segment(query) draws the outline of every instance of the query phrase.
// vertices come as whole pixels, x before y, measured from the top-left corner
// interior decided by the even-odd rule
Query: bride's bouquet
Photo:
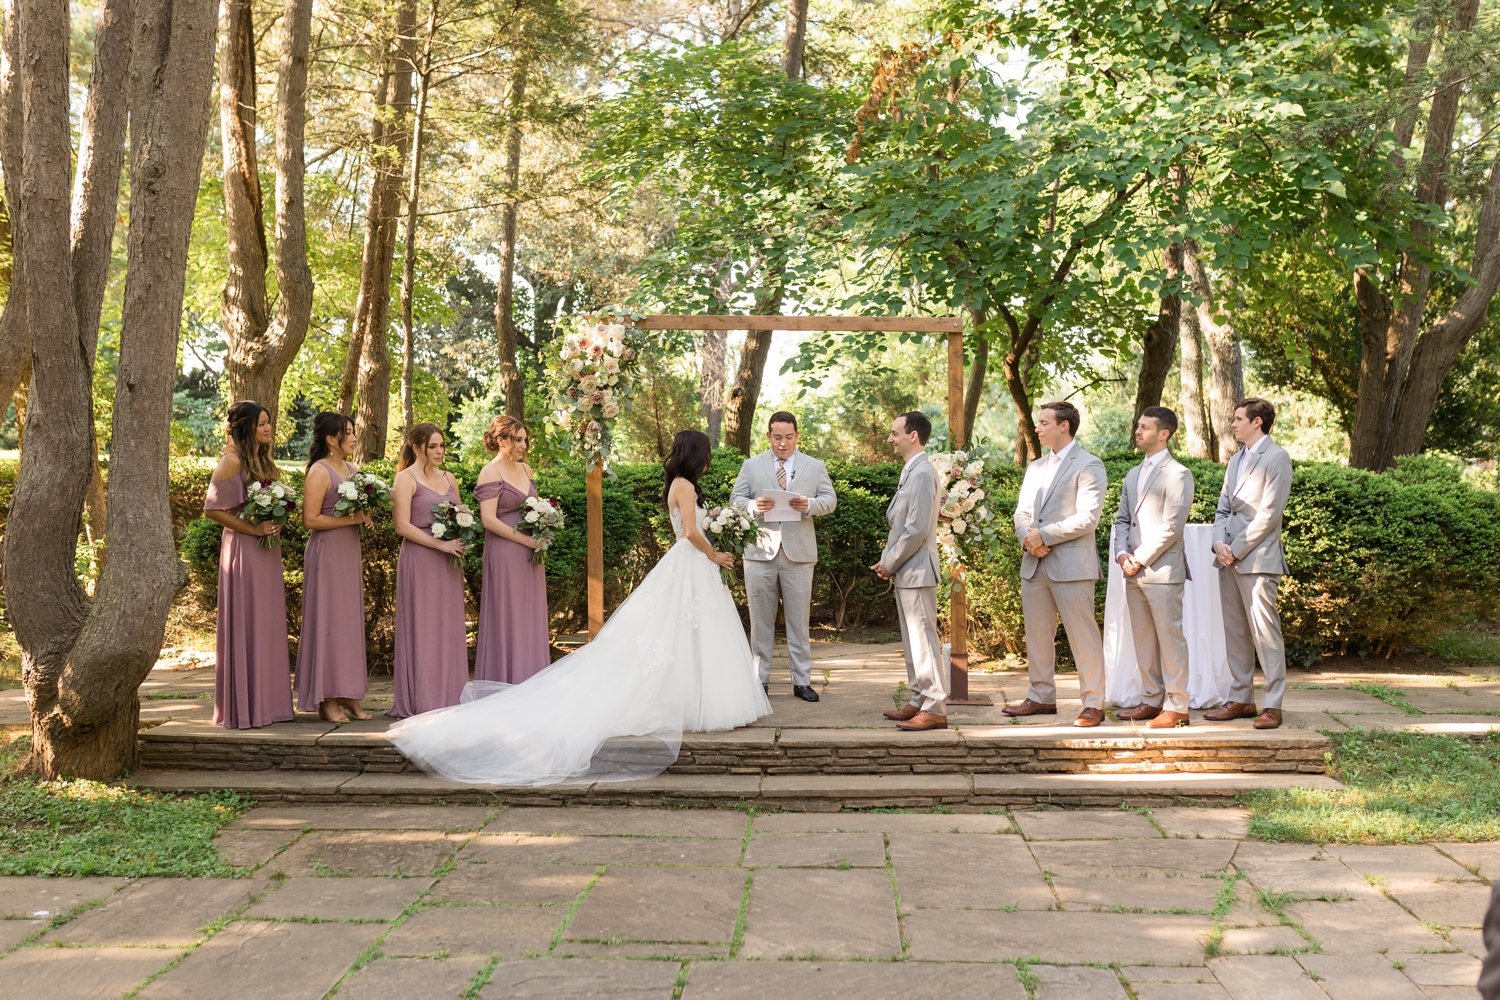
[[[531,561],[535,564],[543,564],[545,557],[545,551],[551,544],[556,533],[563,528],[565,520],[563,513],[553,500],[539,497],[531,497],[526,500],[522,507],[522,517],[517,526],[518,530],[530,535],[540,543],[539,547],[532,552]]]
[[[705,534],[717,550],[741,556],[746,548],[756,542],[763,531],[758,519],[745,510],[729,505],[712,507],[708,512]],[[721,576],[726,585],[732,585],[735,579],[734,571],[721,567]]]
[[[431,529],[433,536],[440,540],[458,539],[467,547],[479,539],[483,530],[481,522],[470,507],[464,504],[444,500],[432,506],[433,522]],[[462,557],[450,554],[449,561],[451,567],[459,567],[462,562]]]
[[[390,497],[390,485],[368,472],[356,472],[339,484],[336,491],[338,497],[333,509],[335,516],[346,517],[363,512],[373,517],[381,511],[389,509]]]
[[[271,520],[284,529],[290,515],[299,509],[299,500],[291,488],[279,480],[250,481],[246,489],[247,503],[241,515],[242,519],[254,526]],[[256,543],[262,547],[271,548],[279,546],[279,537],[275,535],[261,535]]]

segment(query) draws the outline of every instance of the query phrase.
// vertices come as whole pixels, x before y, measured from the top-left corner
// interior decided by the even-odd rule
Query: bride
[[[595,640],[518,685],[471,682],[463,703],[402,720],[388,730],[390,741],[408,758],[432,774],[460,782],[525,785],[628,780],[654,776],[676,761],[683,732],[727,730],[748,724],[772,711],[758,680],[740,618],[718,567],[733,567],[734,555],[714,550],[703,533],[706,514],[699,479],[709,466],[712,448],[705,433],[689,430],[677,433],[665,465],[665,496],[677,541],[603,627]]]

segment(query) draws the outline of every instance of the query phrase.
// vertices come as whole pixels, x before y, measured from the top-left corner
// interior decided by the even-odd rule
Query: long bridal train
[[[722,731],[749,724],[772,710],[757,678],[739,615],[715,565],[680,535],[678,540],[604,626],[595,640],[518,685],[471,684],[464,703],[403,720],[390,728],[388,737],[406,757],[433,775],[460,782],[523,785],[633,780],[657,775],[676,760],[683,732]]]

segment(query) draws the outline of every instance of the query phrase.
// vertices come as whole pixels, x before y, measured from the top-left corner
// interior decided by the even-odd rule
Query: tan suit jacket
[[[1074,443],[1047,489],[1039,493],[1051,455],[1030,462],[1022,485],[1014,520],[1016,535],[1021,544],[1031,529],[1039,529],[1043,542],[1052,550],[1041,560],[1023,549],[1021,575],[1023,579],[1033,579],[1039,568],[1048,581],[1059,582],[1098,580],[1100,574],[1096,530],[1102,513],[1107,485],[1107,473],[1102,461]]]
[[[1195,484],[1191,472],[1168,453],[1157,462],[1146,482],[1140,483],[1140,464],[1128,471],[1123,484],[1111,557],[1117,560],[1121,554],[1131,553],[1144,568],[1136,575],[1139,582],[1146,584],[1180,584],[1192,578],[1185,556],[1184,533],[1194,496]]]
[[[1282,521],[1292,482],[1292,464],[1288,453],[1273,440],[1265,439],[1257,453],[1243,447],[1229,460],[1215,516],[1214,543],[1228,543],[1236,560],[1232,568],[1239,573],[1285,575],[1287,568],[1282,542]]]

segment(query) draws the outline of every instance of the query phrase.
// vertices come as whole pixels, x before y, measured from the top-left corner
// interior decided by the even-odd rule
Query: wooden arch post
[[[967,437],[963,432],[963,371],[962,320],[955,317],[899,317],[655,314],[634,321],[636,330],[738,330],[870,332],[914,332],[946,335],[947,346],[949,432],[954,448]],[[603,599],[602,468],[596,466],[586,478],[588,610],[589,639],[594,640],[604,622]],[[949,703],[990,705],[990,699],[982,694],[977,701],[968,701],[965,596],[961,591],[953,594],[950,616],[951,689]]]

